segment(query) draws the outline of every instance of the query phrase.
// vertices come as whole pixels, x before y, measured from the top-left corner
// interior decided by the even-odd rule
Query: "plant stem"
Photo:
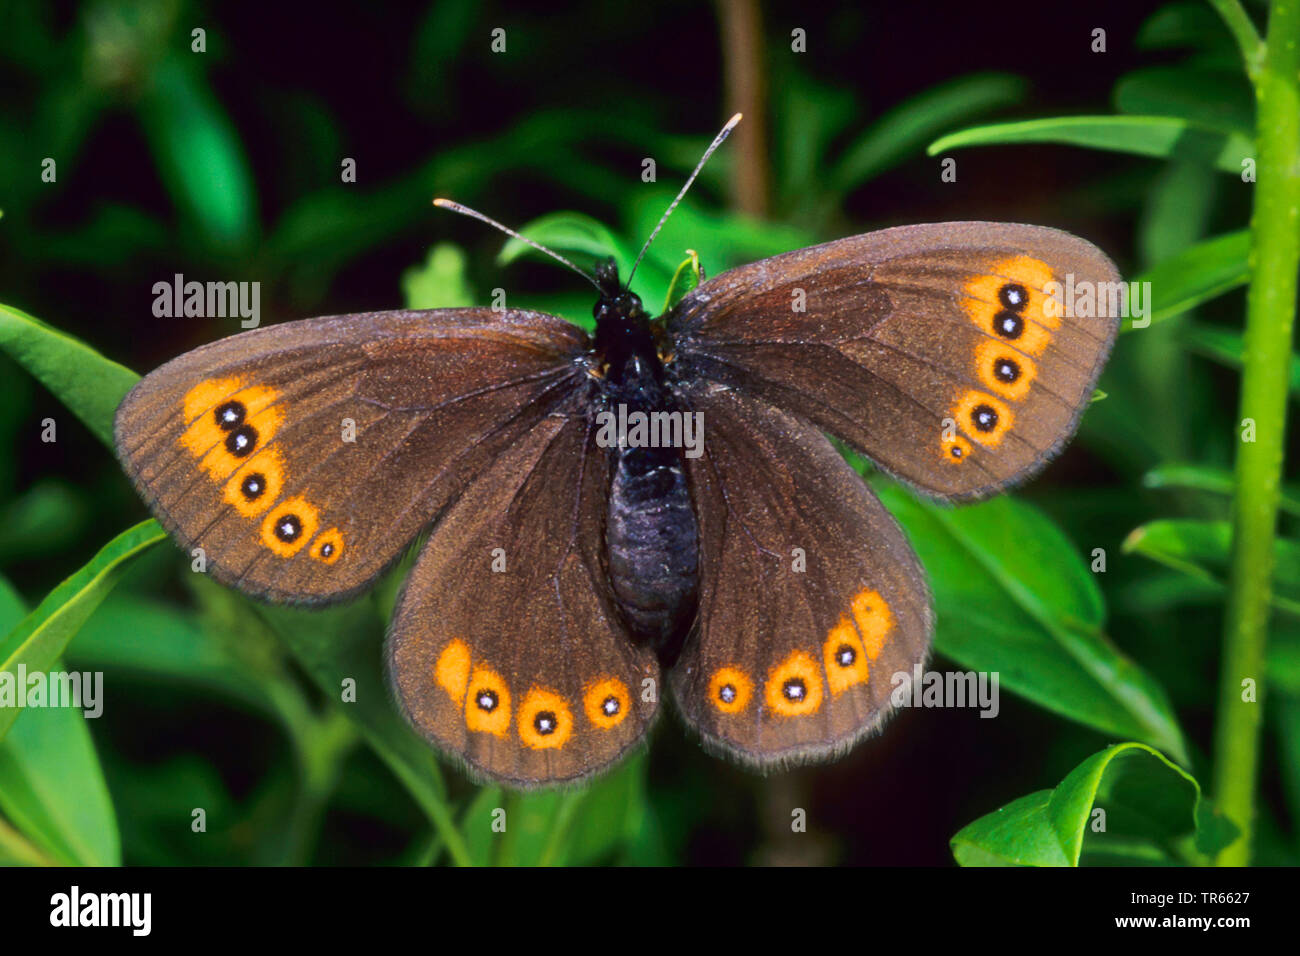
[[[1265,46],[1248,14],[1238,0],[1208,0],[1225,22],[1233,36],[1241,52],[1248,76],[1255,81],[1258,77],[1262,60],[1265,55]]]
[[[743,112],[746,118],[734,134],[733,154],[735,165],[731,184],[733,207],[740,212],[760,218],[766,215],[769,203],[770,177],[767,161],[767,91],[765,53],[761,8],[758,0],[718,0],[717,5],[725,71],[727,113]]]
[[[1300,0],[1271,0],[1265,55],[1254,77],[1257,101],[1257,179],[1251,227],[1251,281],[1248,293],[1240,416],[1254,421],[1255,441],[1240,443],[1234,472],[1233,541],[1215,740],[1214,794],[1219,808],[1242,829],[1242,836],[1219,855],[1219,865],[1246,865],[1250,860],[1264,687],[1264,661],[1274,565],[1274,540],[1284,453],[1288,379],[1300,257]],[[1254,681],[1256,699],[1244,702],[1242,681]]]

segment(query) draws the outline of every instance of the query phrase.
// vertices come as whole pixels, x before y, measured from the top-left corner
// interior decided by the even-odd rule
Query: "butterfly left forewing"
[[[481,777],[523,788],[581,779],[610,766],[642,738],[657,711],[659,671],[653,652],[630,641],[611,599],[601,559],[609,470],[608,450],[596,447],[585,410],[576,396],[572,407],[548,415],[475,481],[434,530],[406,584],[390,628],[388,651],[390,679],[399,705],[423,736]]]
[[[789,415],[727,387],[699,384],[685,391],[690,410],[704,414],[704,455],[688,462],[700,528],[700,598],[696,624],[669,678],[680,712],[708,745],[760,770],[828,758],[845,750],[889,715],[894,673],[909,673],[928,653],[931,631],[930,597],[919,564],[897,524],[820,432]]]
[[[883,468],[929,494],[954,498],[981,497],[1034,474],[1075,430],[1118,331],[1119,276],[1109,259],[1088,242],[1054,229],[1012,224],[971,222],[898,227],[789,253],[720,274],[685,297],[667,321],[682,373],[723,381],[795,412],[849,442]]]
[[[533,313],[471,309],[359,314],[281,324],[230,337],[180,356],[143,378],[120,405],[115,424],[117,449],[124,467],[155,514],[186,550],[198,549],[209,574],[248,593],[276,600],[316,603],[347,598],[372,582],[497,453],[534,425],[571,387],[572,359],[585,345],[584,333],[559,318]]]

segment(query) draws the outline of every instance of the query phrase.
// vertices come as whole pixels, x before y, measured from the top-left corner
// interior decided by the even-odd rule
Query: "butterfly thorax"
[[[612,589],[626,624],[637,638],[649,642],[666,662],[675,659],[695,610],[698,561],[698,526],[691,499],[682,447],[660,444],[637,444],[635,431],[631,430],[610,447],[612,475],[605,533],[606,564]],[[598,273],[603,293],[594,310],[597,321],[594,350],[600,367],[599,394],[592,411],[621,422],[681,413],[685,412],[668,383],[649,320],[637,296],[618,287],[616,273]]]

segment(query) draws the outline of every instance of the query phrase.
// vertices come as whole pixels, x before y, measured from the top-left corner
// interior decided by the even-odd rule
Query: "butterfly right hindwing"
[[[685,392],[692,411],[704,414],[704,456],[690,462],[690,475],[700,523],[700,591],[697,623],[669,677],[678,709],[709,747],[764,770],[829,757],[844,751],[889,716],[894,675],[926,660],[932,629],[929,593],[920,567],[898,525],[844,459],[816,429],[757,400],[721,386],[698,385]]]

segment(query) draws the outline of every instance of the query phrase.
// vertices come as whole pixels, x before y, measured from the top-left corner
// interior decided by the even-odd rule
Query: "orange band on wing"
[[[466,727],[471,731],[490,733],[499,737],[505,737],[509,731],[511,716],[511,697],[506,683],[498,673],[487,667],[480,665],[475,667],[468,681],[465,703]]]

